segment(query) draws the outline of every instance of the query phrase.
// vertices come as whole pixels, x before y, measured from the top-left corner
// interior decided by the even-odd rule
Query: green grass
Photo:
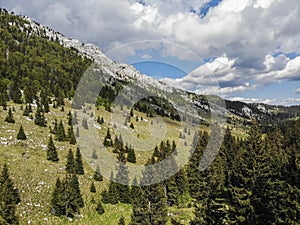
[[[55,163],[46,160],[46,149],[50,134],[49,130],[49,126],[53,126],[54,119],[63,120],[67,132],[67,113],[71,110],[70,103],[66,101],[65,111],[61,113],[60,109],[53,109],[51,106],[51,113],[47,114],[48,127],[45,128],[34,125],[34,121],[30,120],[22,115],[21,105],[17,105],[10,102],[8,105],[15,108],[14,117],[17,123],[9,124],[4,122],[7,112],[0,108],[0,167],[6,162],[9,167],[11,175],[20,192],[22,202],[18,206],[17,212],[21,224],[61,224],[65,224],[69,222],[65,217],[60,218],[53,216],[49,213],[51,196],[55,182],[58,176],[63,178],[65,173],[66,156],[71,147],[75,153],[76,146],[72,146],[67,142],[55,142],[60,158],[59,162]],[[135,116],[144,117],[144,121],[136,121],[135,117],[130,120],[134,125],[135,129],[127,128],[128,137],[125,137],[127,133],[119,129],[115,129],[114,125],[117,116],[123,117],[120,111],[115,111],[113,115],[101,108],[95,112],[95,119],[99,115],[104,118],[105,122],[98,131],[101,142],[106,134],[107,128],[110,127],[112,136],[122,134],[127,141],[133,141],[137,139],[145,142],[149,142],[153,148],[143,151],[143,149],[136,148],[137,164],[144,164],[152,155],[154,146],[159,145],[162,140],[166,140],[175,141],[185,155],[188,155],[193,135],[198,128],[187,123],[182,123],[165,118],[147,118],[145,114],[134,111]],[[84,161],[85,174],[79,177],[81,191],[83,195],[85,203],[85,207],[81,210],[82,217],[74,220],[72,224],[83,224],[87,225],[91,224],[116,225],[121,215],[125,217],[126,223],[129,223],[132,210],[131,205],[125,204],[109,205],[111,204],[103,204],[106,212],[101,216],[96,213],[96,205],[91,203],[93,197],[96,202],[100,200],[100,194],[102,190],[107,188],[109,181],[95,182],[97,193],[90,193],[89,189],[91,184],[94,171],[88,162]],[[169,208],[169,213],[175,218],[186,224],[193,216],[193,208]],[[21,123],[27,136],[27,141],[20,141],[16,140],[17,133]],[[179,135],[183,130],[184,126],[191,130],[190,135],[185,134],[185,139],[180,139]],[[233,132],[238,135],[242,135],[243,131],[236,127]],[[199,129],[209,131],[208,127],[203,126]],[[27,158],[22,156],[26,153]],[[186,140],[187,146],[183,144]]]

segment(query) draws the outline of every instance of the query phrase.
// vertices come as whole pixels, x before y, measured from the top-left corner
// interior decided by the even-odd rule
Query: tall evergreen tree
[[[95,172],[93,176],[93,179],[96,181],[102,181],[103,180],[103,176],[101,175],[100,168],[101,167],[97,166]]]
[[[76,174],[81,175],[85,174],[84,173],[83,163],[81,154],[80,149],[81,148],[77,147],[75,158],[75,164]]]
[[[8,165],[4,164],[1,174],[0,179],[0,218],[4,221],[3,224],[19,224],[18,218],[16,214],[16,212],[17,204],[21,202],[18,189],[14,187],[14,184],[10,177],[9,171],[7,166]]]
[[[63,141],[67,138],[66,137],[64,126],[62,120],[60,120],[60,122],[58,126],[57,140],[59,141]]]
[[[96,188],[94,182],[92,182],[90,188],[90,192],[92,193],[96,193]]]
[[[101,202],[99,201],[97,205],[96,210],[99,215],[101,215],[105,213],[105,211],[103,207]]]
[[[54,161],[52,162],[57,162],[59,160],[57,150],[55,146],[53,141],[52,136],[50,136],[47,148],[47,160]]]
[[[129,148],[127,157],[127,161],[131,163],[136,163],[136,159],[135,152],[133,148]]]
[[[159,224],[163,225],[167,223],[167,207],[165,191],[164,187],[162,183],[156,183],[147,186],[139,187],[135,187],[136,194],[132,201],[133,206],[133,210],[131,224],[134,225],[140,224],[143,225],[148,225],[152,224],[159,225]],[[156,174],[156,171],[153,171],[153,167],[149,166],[146,166],[143,176],[141,180],[141,184],[146,184],[153,181],[153,174]],[[156,162],[152,159],[147,163],[150,165]]]
[[[75,145],[77,143],[76,140],[73,129],[73,128],[72,124],[71,127],[69,129],[69,134],[68,134],[70,141],[69,141],[71,145]]]
[[[42,127],[46,127],[46,119],[44,115],[44,112],[40,104],[38,104],[37,109],[35,114],[35,118],[34,120],[35,124]]]
[[[72,150],[73,149],[69,149],[69,151],[67,157],[67,161],[65,169],[66,169],[66,172],[72,174],[76,172],[75,165],[74,156]]]
[[[18,132],[17,137],[18,140],[26,140],[27,138],[23,128],[22,125],[21,125]]]
[[[6,118],[5,117],[5,122],[10,123],[15,123],[15,121],[13,115],[12,110],[13,109],[9,108],[8,114]]]

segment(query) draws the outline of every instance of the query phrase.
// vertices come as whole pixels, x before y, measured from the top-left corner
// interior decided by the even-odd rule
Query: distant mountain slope
[[[142,74],[133,67],[129,65],[116,63],[110,59],[102,52],[100,48],[92,44],[84,44],[77,40],[65,37],[52,29],[39,24],[26,17],[17,16],[10,13],[1,8],[0,15],[1,19],[0,28],[0,52],[3,52],[0,56],[0,71],[1,75],[0,86],[0,102],[2,106],[10,98],[16,102],[21,102],[22,91],[26,102],[32,102],[37,94],[41,91],[58,99],[65,97],[72,98],[80,79],[92,62],[96,62],[100,65],[101,69],[104,74],[122,82],[129,82],[159,95],[169,93],[175,93],[198,108],[201,118],[205,118],[210,110],[248,120],[254,117],[261,120],[266,124],[271,124],[286,119],[296,117],[300,115],[300,106],[289,107],[279,106],[273,106],[262,104],[249,104],[241,102],[225,101],[226,105],[226,110],[217,106],[224,100],[215,96],[202,96],[176,89],[150,77]],[[170,97],[172,104],[176,105]]]

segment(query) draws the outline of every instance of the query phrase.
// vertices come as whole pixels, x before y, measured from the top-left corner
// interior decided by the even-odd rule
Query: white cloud
[[[142,59],[152,59],[152,56],[148,54],[144,54],[143,56],[142,54]]]
[[[295,94],[300,94],[300,88],[296,89],[294,91]]]

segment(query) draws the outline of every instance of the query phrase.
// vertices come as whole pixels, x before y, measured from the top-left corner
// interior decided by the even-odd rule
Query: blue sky
[[[0,0],[1,6],[20,14],[28,16],[41,23],[51,27],[67,36],[76,38],[83,42],[90,42],[96,44],[106,53],[110,56],[110,51],[126,44],[128,48],[121,47],[112,56],[116,56],[116,61],[131,64],[142,72],[175,86],[180,86],[185,89],[197,92],[201,91],[205,94],[216,94],[228,99],[239,100],[250,102],[263,102],[271,104],[300,104],[300,1],[296,0],[170,0],[163,1],[159,0],[99,0],[95,1],[63,0]],[[149,40],[153,42],[149,46],[141,44]]]

